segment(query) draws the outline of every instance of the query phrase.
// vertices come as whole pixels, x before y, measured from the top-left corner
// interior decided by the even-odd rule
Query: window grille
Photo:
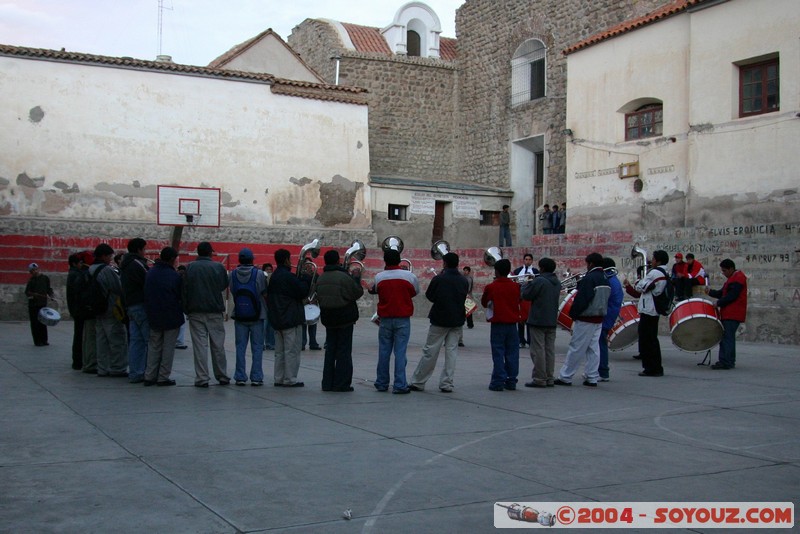
[[[514,105],[544,97],[546,92],[545,78],[546,74],[546,48],[542,41],[535,39],[530,39],[519,46],[511,61],[512,73],[511,104]]]

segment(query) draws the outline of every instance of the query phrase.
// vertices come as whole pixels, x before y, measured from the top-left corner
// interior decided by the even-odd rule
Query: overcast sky
[[[161,53],[171,55],[176,63],[205,65],[235,45],[270,27],[287,40],[292,28],[307,18],[325,18],[383,28],[391,23],[397,10],[405,4],[406,0],[164,0]],[[158,30],[159,0],[0,0],[0,40],[2,44],[72,51],[112,56],[129,56],[142,59],[154,59],[159,50]],[[442,25],[442,36],[455,37],[455,11],[465,0],[425,0],[439,17]]]

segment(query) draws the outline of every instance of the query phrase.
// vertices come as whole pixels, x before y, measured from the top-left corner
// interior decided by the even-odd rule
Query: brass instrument
[[[568,292],[576,288],[579,281],[588,274],[584,271],[573,275],[572,276],[568,270],[565,274],[566,278],[561,281],[561,290],[567,292]]]
[[[498,260],[503,259],[503,254],[502,250],[498,247],[491,247],[484,252],[484,263],[488,266],[493,267]]]
[[[395,250],[401,254],[404,248],[404,244],[401,238],[397,236],[391,235],[383,240],[381,247],[384,252],[390,249]],[[413,272],[413,266],[410,260],[402,257],[400,261],[401,267],[404,263],[405,265],[404,269]]]
[[[314,239],[313,241],[304,245],[301,249],[297,266],[297,276],[301,277],[308,268],[311,272],[312,280],[311,280],[309,293],[307,299],[308,302],[304,305],[304,309],[306,324],[316,324],[320,316],[320,307],[312,302],[315,300],[315,286],[318,270],[318,266],[308,257],[317,258],[320,252],[320,239]]]
[[[430,251],[432,259],[437,260],[443,260],[444,255],[448,254],[451,250],[448,242],[444,240],[437,240],[432,246]]]
[[[641,257],[643,263],[642,267],[643,269],[641,279],[644,279],[647,275],[647,260],[648,254],[646,250],[640,247],[638,242],[634,244],[634,245],[631,251],[631,259],[635,260],[639,257]]]
[[[361,276],[365,269],[363,262],[366,256],[367,249],[361,240],[355,239],[351,244],[350,248],[348,248],[344,255],[343,266],[351,276]],[[354,273],[350,268],[358,268],[360,272]]]
[[[510,275],[506,278],[508,278],[517,282],[521,284],[526,283],[533,280],[538,274],[532,274],[527,274]]]

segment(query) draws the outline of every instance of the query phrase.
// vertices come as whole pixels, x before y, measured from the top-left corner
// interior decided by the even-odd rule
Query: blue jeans
[[[129,339],[128,355],[129,377],[129,381],[137,381],[144,378],[147,360],[149,338],[150,336],[150,329],[144,305],[143,303],[127,307],[127,312],[129,319]]]
[[[264,327],[262,319],[257,321],[247,322],[235,321],[235,331],[236,363],[234,377],[235,381],[247,381],[246,362],[245,357],[249,341],[252,354],[252,359],[250,377],[250,382],[263,382],[262,356],[264,343],[263,338]]]
[[[719,362],[724,365],[731,368],[735,367],[736,354],[735,337],[740,323],[739,321],[726,319],[727,320],[722,320],[723,328],[723,335],[719,347]]]
[[[273,328],[270,324],[267,318],[264,322],[264,345],[265,349],[274,350],[275,346],[275,332]]]
[[[516,386],[519,367],[519,337],[516,323],[491,323],[490,337],[493,365],[490,387]]]
[[[394,350],[395,357],[393,390],[407,390],[406,371],[406,350],[410,335],[410,318],[381,318],[379,330],[379,353],[375,386],[379,391],[388,389],[390,374],[389,370],[391,355]]]
[[[600,378],[609,378],[609,360],[608,339],[609,329],[602,328],[599,343],[599,347],[600,361],[598,370]]]
[[[505,246],[512,247],[512,239],[510,229],[510,227],[501,225],[499,228],[499,246],[501,247]]]

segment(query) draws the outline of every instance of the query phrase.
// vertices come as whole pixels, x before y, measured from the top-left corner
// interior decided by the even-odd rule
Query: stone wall
[[[565,127],[567,74],[565,60],[562,51],[565,47],[621,21],[643,14],[667,2],[663,0],[600,0],[589,2],[582,0],[469,0],[457,11],[456,20],[459,57],[459,131],[462,139],[458,150],[459,174],[469,181],[499,187],[509,187],[509,141],[545,134],[547,158],[545,200],[561,202],[566,199],[566,167],[564,138],[561,133]],[[518,46],[529,38],[538,38],[547,45],[546,64],[546,97],[511,107],[511,59]]]
[[[330,23],[308,19],[294,29],[288,41],[301,57],[330,83],[334,82],[335,61],[331,60],[331,56],[340,55],[340,84],[368,89],[369,119],[370,168],[372,176],[415,178],[437,180],[457,180],[455,143],[458,136],[455,127],[455,113],[458,99],[455,90],[456,69],[453,63],[435,59],[360,53],[344,49]]]

